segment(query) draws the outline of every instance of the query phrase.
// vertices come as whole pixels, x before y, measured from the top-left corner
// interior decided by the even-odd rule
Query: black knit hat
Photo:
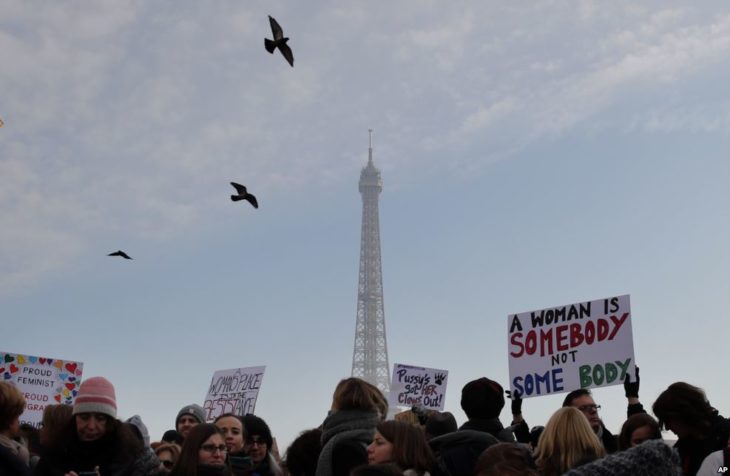
[[[498,383],[485,377],[468,382],[462,389],[461,406],[469,419],[485,419],[498,417],[505,404],[504,393],[503,387]]]
[[[262,439],[267,445],[268,451],[271,451],[273,440],[269,426],[267,424],[263,419],[252,414],[246,414],[242,419],[245,430],[246,438],[248,439],[257,436]]]

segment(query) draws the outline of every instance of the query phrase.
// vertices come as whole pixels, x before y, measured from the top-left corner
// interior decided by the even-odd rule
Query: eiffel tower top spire
[[[378,197],[382,190],[382,181],[380,172],[373,163],[372,150],[372,129],[369,129],[368,163],[361,171],[359,185],[363,205],[362,212],[362,220],[356,325],[352,367],[352,376],[361,378],[373,384],[386,394],[389,390],[390,378],[384,315],[378,202]]]

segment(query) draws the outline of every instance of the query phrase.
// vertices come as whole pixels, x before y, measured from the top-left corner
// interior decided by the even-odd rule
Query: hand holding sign
[[[630,376],[628,373],[625,378],[624,383],[625,396],[628,398],[639,398],[639,386],[640,382],[639,375],[639,369],[637,365],[635,375],[635,381],[633,382],[630,381]]]
[[[509,390],[505,391],[507,398],[511,399],[511,411],[513,416],[521,415],[522,400],[520,392],[517,389],[513,392]]]

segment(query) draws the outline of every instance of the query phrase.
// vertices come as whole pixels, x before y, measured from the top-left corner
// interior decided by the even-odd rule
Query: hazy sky
[[[327,412],[336,383],[351,372],[362,206],[356,183],[367,159],[368,129],[373,128],[374,159],[384,178],[380,209],[386,325],[390,361],[450,370],[446,407],[464,421],[459,405],[460,388],[471,379],[487,375],[507,386],[507,314],[630,293],[635,353],[642,375],[641,399],[647,405],[673,381],[685,380],[705,388],[711,403],[730,415],[726,344],[730,329],[730,227],[727,210],[730,200],[730,10],[726,2],[630,1],[442,2],[418,0],[378,4],[366,1],[10,1],[0,2],[0,192],[0,350],[83,361],[85,377],[104,375],[116,385],[120,417],[140,414],[157,440],[184,404],[202,401],[214,370],[266,365],[257,411],[285,447],[300,431],[319,425]],[[594,391],[608,428],[617,433],[626,413],[621,386]],[[269,13],[280,21],[294,51],[295,68],[264,49]],[[529,425],[544,424],[565,395],[528,399],[523,409]],[[245,184],[258,198],[260,209],[229,201],[231,180]],[[129,252],[133,262],[105,256],[118,248]]]

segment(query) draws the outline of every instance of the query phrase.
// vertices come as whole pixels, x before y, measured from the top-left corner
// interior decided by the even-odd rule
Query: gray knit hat
[[[179,421],[184,415],[188,415],[192,416],[197,419],[199,423],[204,423],[206,422],[204,409],[200,405],[196,404],[191,404],[182,408],[179,412],[176,418],[175,423],[176,428]]]
[[[141,419],[140,415],[135,415],[126,420],[126,422],[135,427],[140,437],[143,441],[145,446],[148,447],[150,446],[150,438],[148,430],[146,426]]]

